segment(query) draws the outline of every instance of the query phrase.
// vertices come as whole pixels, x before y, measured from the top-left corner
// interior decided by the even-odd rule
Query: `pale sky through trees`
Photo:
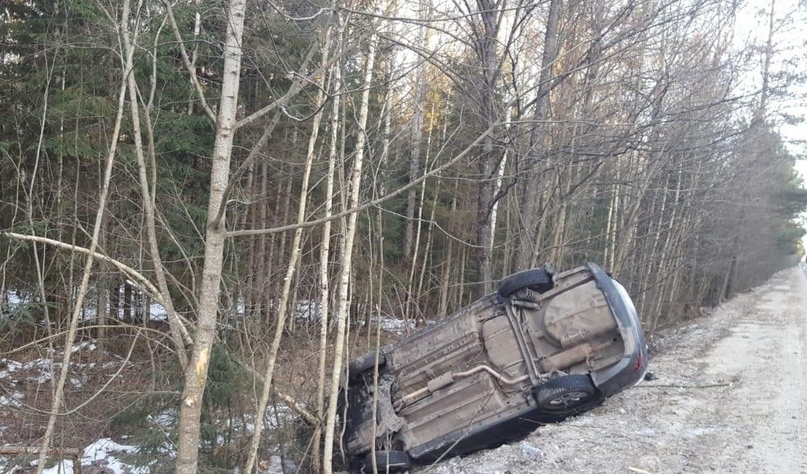
[[[775,21],[773,42],[772,75],[781,73],[804,74],[804,59],[807,55],[807,41],[804,32],[807,28],[807,8],[800,6],[798,0],[749,0],[738,13],[735,30],[735,44],[740,47],[749,43],[761,45],[757,53],[759,68],[749,72],[749,76],[746,80],[755,92],[761,90],[762,75],[761,71],[764,58],[764,48],[769,25],[769,14],[772,2],[775,9]],[[780,132],[788,145],[791,152],[803,157],[807,155],[807,123],[807,84],[795,81],[785,86],[784,94],[773,98],[769,117],[778,123]],[[807,176],[807,164],[800,163],[797,167],[802,175]],[[783,119],[785,115],[793,119],[792,123],[785,123]]]
[[[807,27],[807,12],[804,7],[800,8],[798,0],[773,0],[778,24],[775,28],[773,71],[803,72],[803,59],[807,54],[807,42],[803,33]],[[779,123],[779,130],[789,149],[798,159],[795,164],[795,169],[806,183],[807,181],[807,84],[797,83],[789,86],[787,95],[774,100],[772,119]],[[764,45],[768,29],[771,0],[750,0],[738,13],[735,29],[735,44],[740,46],[750,43]],[[753,90],[757,91],[761,90],[763,51],[759,50],[759,69],[750,72],[746,81]],[[795,119],[790,123],[783,122],[781,114],[785,114]],[[801,214],[802,223],[807,222],[807,214]],[[807,249],[807,234],[802,239],[803,244]]]

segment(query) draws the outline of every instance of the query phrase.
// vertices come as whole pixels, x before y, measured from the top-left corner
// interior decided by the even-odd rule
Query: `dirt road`
[[[658,377],[611,399],[593,411],[560,424],[542,427],[525,440],[413,471],[419,473],[451,474],[588,473],[750,473],[807,474],[807,278],[801,269],[794,268],[775,275],[766,285],[738,296],[711,314],[660,336],[653,344],[659,352],[651,361],[650,371]]]

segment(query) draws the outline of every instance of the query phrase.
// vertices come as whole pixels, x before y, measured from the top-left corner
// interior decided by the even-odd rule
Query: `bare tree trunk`
[[[540,215],[538,211],[538,201],[539,191],[542,184],[541,174],[538,169],[543,166],[539,157],[546,152],[548,131],[542,129],[542,124],[548,116],[549,112],[550,94],[553,76],[552,69],[558,54],[559,47],[558,30],[562,5],[562,0],[550,0],[541,65],[541,69],[533,118],[534,124],[530,134],[529,148],[526,166],[530,169],[522,181],[522,195],[520,209],[523,222],[523,227],[518,235],[518,243],[516,247],[511,265],[512,271],[529,267],[532,263],[537,249],[536,244],[532,239],[535,233]]]
[[[412,308],[414,301],[417,301],[419,297],[414,288],[415,274],[420,253],[421,225],[425,195],[426,185],[426,180],[421,182],[420,198],[419,200],[420,204],[417,207],[417,217],[418,225],[415,233],[414,248],[411,254],[410,268],[407,286],[405,311],[404,312],[404,317],[407,322],[413,320]]]
[[[453,239],[449,239],[445,259],[443,262],[443,270],[441,273],[441,280],[440,297],[437,315],[439,317],[443,317],[447,314],[449,297],[452,290],[451,282],[452,282],[451,276],[453,273],[452,263],[453,255]]]
[[[497,225],[499,201],[493,203],[490,215],[490,235],[488,245],[489,245],[488,252],[492,255],[494,250]],[[494,190],[494,195],[499,195],[503,184],[504,174],[506,168],[508,157],[508,149],[505,149],[497,169]],[[511,121],[511,110],[508,108],[505,112],[505,131],[509,130]]]
[[[438,316],[442,317],[447,314],[449,298],[452,291],[452,280],[451,276],[455,273],[452,267],[452,260],[454,256],[454,239],[449,236],[448,241],[448,247],[446,252],[447,256],[443,264],[443,271],[441,275],[442,284],[441,288],[440,299],[438,310]],[[457,211],[457,197],[458,181],[455,181],[454,191],[451,206],[452,215]],[[460,279],[460,284],[463,282]]]
[[[282,190],[277,202],[278,210],[278,214],[282,213],[281,222],[284,224],[289,224],[291,219],[291,198],[293,190],[292,185],[294,179],[286,179],[285,185]],[[279,242],[276,256],[276,260],[279,267],[286,257],[287,232],[284,232],[279,235]],[[271,300],[274,300],[278,289],[274,286],[268,289],[267,294],[271,294]],[[296,143],[296,130],[292,136],[292,141]],[[274,307],[270,303],[266,309]],[[289,166],[288,172],[292,172]],[[272,267],[270,265],[270,273]]]
[[[423,291],[425,276],[430,259],[431,248],[434,236],[431,223],[435,222],[435,218],[442,180],[438,174],[436,185],[432,191],[434,195],[432,202],[429,219],[429,226],[426,228],[427,236],[425,248],[423,254],[424,255],[421,266],[416,293],[419,302]],[[434,103],[431,110],[431,120],[429,126],[429,131],[427,136],[426,151],[426,162],[430,162],[431,154],[432,134],[434,127]],[[418,231],[420,234],[420,227]]]
[[[223,78],[214,145],[207,219],[204,263],[199,299],[196,339],[188,368],[185,372],[178,432],[176,474],[196,474],[197,470],[202,398],[206,384],[211,350],[214,342],[223,263],[226,228],[224,218],[224,200],[229,178],[230,165],[236,121],[242,52],[241,48],[244,26],[246,0],[230,0],[227,15],[224,58],[222,73]]]
[[[604,263],[608,269],[613,269],[615,260],[614,258],[616,242],[616,228],[619,186],[618,184],[619,178],[619,169],[617,166],[616,176],[614,182],[611,187],[611,194],[609,200],[605,236],[605,248]]]
[[[431,249],[434,235],[430,227],[425,231],[427,234],[425,247],[423,253],[423,257],[418,280],[418,284],[415,293],[418,297],[418,302],[422,296],[425,280],[425,276],[431,260]],[[435,217],[441,183],[439,178],[434,190],[435,196],[432,201],[432,205],[430,211],[429,222],[435,222]],[[422,307],[418,312],[418,316],[422,316]]]
[[[127,79],[135,152],[138,165],[138,174],[143,206],[145,213],[145,227],[153,268],[161,295],[162,302],[165,308],[172,340],[182,369],[186,368],[188,362],[183,339],[183,327],[174,308],[167,282],[159,248],[156,231],[156,222],[154,205],[156,197],[156,181],[155,176],[149,184],[146,159],[143,151],[144,147],[141,130],[140,109],[137,92],[137,87],[134,74],[129,74]],[[145,115],[149,137],[149,150],[151,157],[152,168],[155,166],[155,150],[151,123],[147,109]],[[131,39],[127,29],[122,29],[122,42],[127,56],[133,56],[135,44]],[[156,85],[156,76],[151,83]],[[131,292],[131,285],[127,285],[127,289]]]
[[[244,287],[241,291],[244,302],[244,311],[245,321],[255,314],[255,302],[258,296],[255,290],[258,281],[255,276],[259,266],[262,266],[262,257],[255,257],[259,255],[257,243],[260,237],[251,237],[247,239],[248,251],[251,257],[246,266],[247,270]],[[257,228],[254,223],[255,215],[257,211],[254,196],[256,195],[255,162],[253,161],[249,166],[246,175],[246,179],[245,188],[253,198],[243,214],[239,227],[244,230],[251,224],[253,228]]]
[[[409,181],[415,180],[418,176],[420,167],[420,158],[422,138],[423,120],[425,112],[424,106],[425,84],[425,61],[421,61],[416,70],[415,80],[412,103],[414,109],[410,126],[411,143],[409,147]],[[413,245],[414,225],[420,226],[420,222],[415,223],[416,190],[413,186],[408,192],[407,198],[406,221],[404,239],[404,254],[406,258],[412,259]],[[417,40],[419,45],[425,45],[425,34],[426,28],[421,25]]]
[[[563,237],[566,224],[566,217],[565,212],[566,206],[565,201],[568,197],[568,193],[564,190],[560,189],[564,187],[564,182],[569,183],[569,179],[560,167],[555,174],[556,204],[557,208],[554,217],[552,241],[549,261],[562,268],[563,267],[562,256],[563,254],[562,249],[564,241]]]
[[[322,440],[322,433],[326,416],[325,409],[325,391],[327,364],[327,342],[329,322],[330,298],[330,287],[328,270],[330,257],[331,221],[327,220],[323,225],[320,253],[320,330],[317,399],[317,413],[318,422],[313,439],[313,466],[314,472],[320,472],[322,468],[320,456],[320,451]],[[328,168],[326,177],[325,208],[324,217],[328,218],[332,215],[334,187],[334,181],[337,153],[337,145],[339,141],[339,117],[341,94],[341,65],[337,63],[333,68],[332,78],[333,90],[333,101],[330,126],[331,130],[328,158]],[[341,47],[342,41],[342,30],[340,26],[337,44],[337,48]]]
[[[194,18],[193,39],[193,47],[190,59],[190,68],[194,69],[196,65],[198,49],[198,44],[197,40],[201,32],[201,15],[199,8],[200,0],[191,0],[196,7]],[[192,115],[194,110],[194,100],[192,96],[188,101],[187,115]],[[193,81],[191,79],[191,85],[193,85]]]
[[[770,67],[773,54],[773,39],[775,31],[775,0],[770,0],[770,6],[769,25],[764,58],[762,77],[763,81],[759,105],[755,119],[759,121],[765,119],[767,109],[767,105],[770,94]]]
[[[540,256],[549,257],[544,247],[544,237],[547,232],[548,221],[547,214],[552,202],[552,193],[550,188],[545,186],[542,191],[537,194],[541,197],[538,201],[539,206],[542,210],[537,226],[537,231],[535,232],[532,240],[535,250],[530,258],[529,267],[533,267],[537,265]],[[521,244],[521,239],[517,237],[514,251],[511,258],[515,259]],[[523,220],[523,216],[519,208],[517,222]],[[521,267],[519,268],[511,268],[510,271],[514,271],[525,268]],[[520,229],[523,229],[523,223],[520,222],[520,226],[518,234],[520,234]]]
[[[255,313],[260,319],[258,320],[261,327],[266,319],[264,316],[268,312],[267,295],[270,291],[268,282],[270,278],[273,261],[272,263],[271,252],[267,252],[267,241],[270,236],[262,235],[258,237],[258,255],[257,264],[255,270],[256,286],[254,290],[257,293],[254,298],[256,302],[257,309]],[[268,164],[266,160],[262,160],[260,170],[260,211],[255,213],[259,216],[260,221],[259,225],[256,225],[252,228],[259,228],[267,225],[269,204],[268,199],[268,183],[269,179]]]
[[[473,32],[472,40],[481,72],[474,85],[478,95],[480,120],[483,127],[488,127],[497,122],[498,114],[496,103],[496,95],[502,72],[502,62],[498,54],[499,36],[506,10],[501,8],[502,2],[487,0],[477,0],[477,10],[468,24]],[[476,223],[476,249],[475,254],[478,264],[480,289],[483,294],[490,293],[493,284],[491,245],[491,214],[496,197],[495,192],[496,185],[495,176],[501,155],[495,144],[494,138],[486,135],[482,142],[480,156],[478,161],[479,183],[477,198]]]
[[[100,261],[98,271],[100,278],[96,285],[97,296],[96,307],[96,320],[98,327],[96,333],[96,337],[100,352],[105,347],[106,341],[106,330],[108,311],[109,295],[108,282],[108,274],[110,271],[110,265],[104,261]],[[106,233],[106,215],[101,223],[101,230],[99,234],[99,246],[102,250],[107,248]]]
[[[378,244],[377,279],[378,287],[376,305],[378,313],[378,321],[375,327],[374,350],[377,358],[379,354],[381,339],[380,340],[382,311],[384,300],[384,288],[383,284],[385,268],[384,257],[384,243],[383,210],[379,207],[377,215],[377,226],[376,235]],[[388,90],[385,97],[385,124],[380,165],[382,169],[385,167],[389,153],[391,120],[392,91]],[[373,375],[373,393],[378,393],[379,366],[375,364]],[[373,414],[378,412],[378,397],[374,395],[372,410]],[[371,433],[372,439],[376,439],[378,435],[375,417]],[[387,80],[392,76],[392,67],[388,61]],[[382,196],[385,192],[383,177],[379,192]],[[371,455],[375,457],[376,447],[374,443],[371,447]],[[373,472],[377,474],[377,466],[373,465]],[[372,303],[374,296],[371,291],[370,299]],[[368,333],[371,326],[368,323]],[[428,163],[428,153],[426,159]]]
[[[348,293],[351,277],[353,248],[358,214],[354,212],[349,216],[344,239],[345,244],[341,268],[342,273],[340,278],[337,316],[337,332],[333,358],[334,362],[331,381],[329,408],[327,415],[325,434],[325,445],[323,459],[323,473],[328,474],[332,473],[333,450],[340,375],[342,371],[342,361],[344,354],[346,323],[348,310]],[[354,163],[350,178],[350,195],[349,208],[357,207],[359,199],[362,174],[362,168],[365,149],[366,128],[369,105],[369,96],[378,38],[375,32],[369,40],[369,49],[364,74],[363,89],[360,106]]]
[[[32,229],[36,228],[34,222],[35,198],[41,193],[35,193],[34,188],[39,182],[38,175],[45,136],[45,130],[49,106],[50,88],[53,75],[53,64],[48,64],[48,55],[43,55],[46,62],[47,79],[44,87],[42,111],[39,134],[36,148],[34,166],[29,179],[30,185],[26,190],[24,186],[20,186],[25,197],[28,224]],[[45,279],[45,264],[40,258],[40,252],[34,242],[32,250],[37,279],[37,284],[49,343],[49,349],[53,351],[52,327],[53,319],[51,315],[50,306],[54,303],[50,301]],[[43,441],[43,447],[47,447],[48,438]],[[42,254],[44,258],[46,248],[43,248]],[[22,159],[19,166],[22,167]],[[16,205],[14,214],[16,217]],[[99,170],[101,165],[99,161]]]

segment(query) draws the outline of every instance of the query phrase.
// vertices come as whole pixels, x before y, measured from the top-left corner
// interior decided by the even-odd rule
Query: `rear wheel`
[[[543,268],[537,268],[516,273],[505,278],[499,283],[499,288],[498,292],[500,296],[507,298],[518,291],[527,288],[540,293],[547,291],[553,287],[552,276],[551,272]]]
[[[363,473],[369,474],[373,473],[373,465],[375,465],[376,469],[379,474],[383,474],[389,472],[398,472],[408,470],[411,466],[411,460],[407,452],[396,450],[376,450],[374,458],[373,453],[369,453],[365,458],[363,465]]]
[[[598,391],[588,375],[574,374],[551,379],[536,389],[536,400],[539,408],[546,413],[568,416],[577,414],[596,405],[599,401]]]
[[[363,372],[374,367],[377,359],[378,363],[378,367],[383,367],[387,361],[382,348],[377,355],[375,351],[372,351],[357,358],[351,360],[348,366],[348,375],[349,379],[354,380],[358,379]]]

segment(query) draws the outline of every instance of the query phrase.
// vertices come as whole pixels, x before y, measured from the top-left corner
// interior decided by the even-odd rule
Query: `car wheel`
[[[354,380],[360,377],[363,372],[374,367],[376,364],[376,351],[372,351],[360,357],[352,359],[348,365],[348,375],[349,379]],[[381,369],[386,363],[386,359],[382,349],[378,354],[378,365]]]
[[[539,408],[546,413],[565,415],[573,415],[581,412],[585,408],[595,405],[598,400],[598,393],[589,376],[580,374],[573,374],[550,379],[538,388],[536,392],[536,400]]]
[[[498,292],[500,296],[507,298],[516,292],[525,288],[529,288],[540,293],[547,291],[552,288],[553,285],[551,273],[542,267],[537,269],[531,269],[516,273],[505,278],[500,282]]]
[[[407,452],[396,450],[376,450],[373,458],[373,453],[369,453],[365,458],[363,465],[363,473],[368,474],[373,473],[373,465],[375,465],[376,469],[379,474],[383,474],[387,472],[396,472],[408,470],[411,466],[411,460]]]

